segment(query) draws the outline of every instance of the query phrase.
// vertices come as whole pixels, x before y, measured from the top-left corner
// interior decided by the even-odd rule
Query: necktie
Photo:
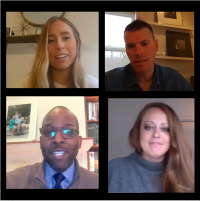
[[[60,184],[65,178],[63,174],[59,173],[58,173],[53,176],[56,182],[56,184],[54,188],[55,189],[62,189],[60,185]]]

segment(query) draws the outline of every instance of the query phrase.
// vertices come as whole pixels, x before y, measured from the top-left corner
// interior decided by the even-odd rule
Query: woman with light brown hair
[[[153,192],[194,192],[194,168],[191,161],[192,153],[189,143],[187,139],[182,125],[177,115],[171,107],[163,103],[150,103],[143,108],[136,119],[134,125],[129,134],[129,141],[132,147],[135,148],[135,152],[128,156],[123,158],[119,158],[109,161],[108,172],[108,193],[119,192],[123,193],[128,192],[136,193]]]
[[[80,63],[81,49],[81,42],[79,33],[75,26],[68,20],[63,17],[52,17],[47,21],[43,27],[42,32],[40,36],[38,45],[32,69],[30,73],[22,80],[17,84],[17,88],[98,88],[98,80],[90,75],[85,75],[82,67]]]

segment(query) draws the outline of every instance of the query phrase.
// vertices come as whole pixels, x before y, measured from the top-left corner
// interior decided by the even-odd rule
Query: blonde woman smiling
[[[70,21],[63,17],[51,17],[46,23],[43,27],[36,53],[33,65],[31,72],[18,82],[17,88],[98,88],[98,80],[90,75],[85,75],[82,67],[80,63],[80,59],[81,51],[80,53],[81,43],[80,36],[78,31],[74,25]]]

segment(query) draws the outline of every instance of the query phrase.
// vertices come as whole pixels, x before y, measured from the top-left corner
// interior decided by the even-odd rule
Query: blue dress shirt
[[[75,165],[74,160],[72,164],[65,172],[61,173],[65,176],[65,179],[61,182],[60,186],[61,184],[62,189],[67,189],[70,185],[73,179],[75,169]],[[47,162],[45,164],[45,178],[47,185],[49,189],[53,189],[56,184],[56,183],[53,177],[57,172],[52,168],[51,168]]]
[[[157,64],[154,64],[154,69],[153,78],[149,91],[191,91],[193,90],[191,85],[178,71],[168,67],[164,67]],[[132,67],[130,63],[129,64],[123,67],[116,68],[105,73],[105,90],[108,91],[143,91],[143,90],[138,83],[137,80],[134,70]]]

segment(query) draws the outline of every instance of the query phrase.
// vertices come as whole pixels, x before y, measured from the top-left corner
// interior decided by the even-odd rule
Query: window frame
[[[133,12],[105,12],[105,14],[108,14],[118,16],[127,17],[131,18],[131,22],[135,20],[136,18],[136,13],[135,11]],[[113,51],[122,52],[126,52],[126,48],[125,47],[105,46],[105,51]]]

